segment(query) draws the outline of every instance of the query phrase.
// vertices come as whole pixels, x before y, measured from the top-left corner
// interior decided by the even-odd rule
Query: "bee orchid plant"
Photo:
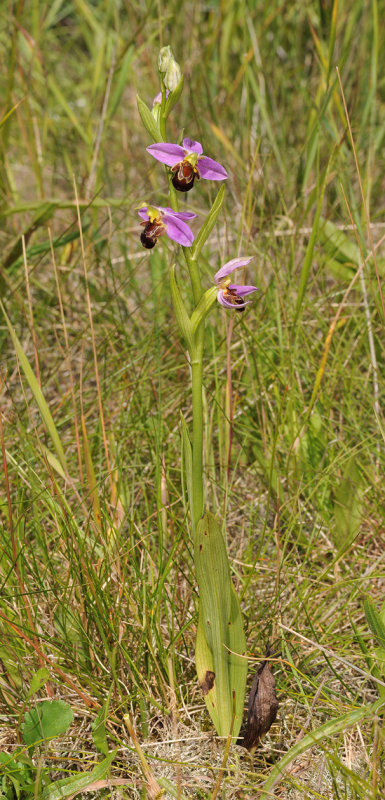
[[[153,249],[163,234],[181,246],[186,269],[190,277],[193,311],[187,308],[178,287],[175,264],[170,269],[171,295],[180,332],[188,349],[191,367],[192,408],[193,416],[191,433],[182,417],[182,435],[185,473],[190,511],[196,575],[199,595],[199,614],[195,650],[196,669],[206,705],[218,735],[238,737],[243,715],[247,670],[246,644],[239,601],[233,585],[222,525],[207,508],[204,484],[203,439],[203,358],[205,335],[205,320],[216,301],[230,312],[243,312],[249,302],[248,297],[258,289],[254,286],[232,283],[230,277],[235,270],[248,265],[252,257],[236,257],[223,265],[213,276],[213,286],[203,290],[199,257],[202,249],[217,220],[224,198],[224,183],[221,188],[196,238],[188,225],[197,215],[188,211],[179,212],[178,192],[188,193],[200,179],[222,182],[229,178],[225,168],[211,157],[204,155],[202,145],[193,139],[183,138],[182,145],[166,141],[166,120],[183,89],[183,77],[170,48],[160,50],[159,65],[161,89],[155,100],[152,110],[138,97],[138,109],[143,123],[153,142],[146,151],[166,168],[169,192],[169,206],[143,205],[138,212],[143,230],[139,238],[144,248]]]

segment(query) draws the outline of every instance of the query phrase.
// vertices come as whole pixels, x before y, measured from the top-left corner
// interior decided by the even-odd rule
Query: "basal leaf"
[[[106,732],[106,725],[105,725],[108,713],[109,703],[109,697],[108,700],[103,704],[91,726],[93,740],[97,750],[105,755],[109,754]]]
[[[40,690],[40,688],[46,684],[50,677],[50,673],[48,668],[44,667],[37,670],[32,677],[29,689],[27,695],[26,700],[28,700]]]
[[[320,236],[329,257],[356,269],[359,258],[359,252],[355,241],[353,231],[349,236],[332,221],[323,219],[320,224]]]
[[[370,628],[377,641],[380,648],[385,648],[385,625],[373,601],[370,597],[366,597],[364,601],[364,609],[366,618]]]
[[[116,755],[116,749],[102,761],[96,764],[95,768],[85,773],[79,773],[72,777],[57,781],[44,789],[41,800],[65,800],[85,790],[89,785],[101,780],[108,774],[111,765]]]
[[[245,656],[246,645],[239,602],[232,583],[225,541],[219,524],[213,515],[206,513],[198,523],[194,543],[194,559],[199,591],[200,605],[196,647],[196,662],[198,677],[207,707],[219,735],[225,736],[229,734],[233,717],[233,694],[235,691],[235,712],[233,735],[237,736],[242,722],[247,670],[247,660]]]
[[[335,491],[334,500],[334,513],[336,540],[342,552],[346,549],[357,535],[359,531],[361,522],[363,503],[363,495],[364,489],[361,475],[356,464],[355,458],[351,457],[348,462],[341,480]]]
[[[25,714],[24,721],[22,728],[22,735],[24,743],[28,746],[33,746],[42,741],[56,737],[66,732],[68,728],[71,724],[74,716],[71,708],[66,702],[59,700],[38,702],[35,707]]]

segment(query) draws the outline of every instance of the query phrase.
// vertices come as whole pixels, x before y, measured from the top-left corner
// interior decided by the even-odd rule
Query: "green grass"
[[[177,797],[214,798],[225,745],[214,737],[196,679],[193,659],[197,600],[181,463],[180,410],[191,419],[188,366],[172,312],[168,276],[174,250],[161,240],[151,258],[141,247],[135,207],[145,200],[166,200],[160,171],[144,150],[149,141],[136,110],[136,92],[149,104],[158,91],[157,58],[160,45],[171,44],[185,76],[185,89],[170,118],[170,133],[176,141],[182,129],[229,169],[223,212],[203,252],[206,287],[221,264],[240,253],[255,255],[246,279],[260,287],[259,297],[236,320],[215,307],[209,318],[205,358],[207,495],[211,509],[226,514],[230,558],[245,617],[249,655],[259,663],[268,644],[281,652],[274,667],[280,704],[277,721],[252,760],[240,747],[231,747],[218,796],[228,799],[256,797],[283,756],[288,763],[273,796],[373,800],[384,796],[382,709],[373,710],[385,673],[375,658],[377,642],[364,614],[364,597],[371,596],[379,612],[384,601],[384,314],[380,289],[385,269],[383,216],[384,58],[380,4],[355,2],[169,2],[98,0],[9,3],[0,23],[2,56],[0,134],[1,297],[7,317],[0,315],[3,468],[0,543],[0,750],[11,756],[20,740],[23,715],[39,698],[67,700],[75,715],[68,733],[35,750],[29,797],[39,798],[50,782],[90,770],[105,757],[90,726],[103,706],[108,750],[118,749],[103,785],[84,796],[107,799],[146,797],[140,759],[123,717],[128,714],[154,777],[171,781]],[[188,199],[193,210],[210,209],[216,187],[203,180]],[[46,666],[51,677],[30,701],[26,699],[34,674]],[[10,786],[0,775],[0,797],[13,798]],[[227,337],[231,337],[231,390],[227,368]],[[364,258],[366,267],[348,289]],[[229,390],[232,394],[233,420],[229,420]],[[177,270],[183,287],[183,260]]]

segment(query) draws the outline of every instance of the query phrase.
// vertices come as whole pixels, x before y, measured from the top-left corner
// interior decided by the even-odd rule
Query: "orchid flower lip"
[[[230,295],[226,294],[225,290],[219,289],[217,297],[219,303],[226,308],[234,310],[234,309],[239,311],[243,310],[250,301],[243,301],[235,295]],[[231,297],[231,301],[226,299],[227,296]]]

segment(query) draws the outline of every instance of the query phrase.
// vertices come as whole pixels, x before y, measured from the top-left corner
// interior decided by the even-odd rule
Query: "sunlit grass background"
[[[11,754],[18,741],[28,688],[37,669],[48,666],[51,678],[32,701],[56,697],[69,702],[76,718],[66,735],[40,748],[31,797],[40,797],[43,783],[89,769],[101,758],[90,727],[104,703],[108,749],[118,748],[109,777],[127,784],[103,786],[88,798],[133,798],[145,796],[139,759],[122,719],[128,713],[155,777],[171,779],[177,796],[213,798],[224,747],[214,736],[196,680],[193,658],[197,605],[181,458],[180,409],[189,420],[189,365],[173,319],[167,268],[175,259],[174,247],[162,239],[151,255],[141,248],[135,207],[145,200],[162,204],[166,198],[164,176],[144,149],[150,142],[137,113],[136,92],[149,106],[158,90],[157,57],[160,46],[170,44],[186,78],[184,91],[170,118],[169,135],[176,142],[183,131],[228,169],[224,212],[203,253],[205,287],[221,264],[239,254],[255,255],[246,278],[261,290],[244,315],[232,316],[214,307],[207,328],[205,372],[207,495],[211,509],[227,516],[228,549],[245,617],[249,654],[260,662],[268,645],[280,654],[274,667],[280,706],[277,720],[253,760],[237,746],[231,749],[220,792],[222,798],[255,798],[274,765],[306,733],[378,698],[369,667],[376,646],[363,612],[364,597],[370,594],[379,610],[384,599],[384,307],[380,288],[385,270],[384,233],[385,37],[383,9],[375,0],[289,2],[102,0],[7,1],[1,15],[0,239],[2,312],[0,324],[3,469],[1,502],[0,619],[0,750]],[[326,739],[293,762],[275,793],[282,798],[382,798],[384,793],[382,720],[372,718]],[[202,181],[187,200],[202,221],[215,196],[215,185]],[[35,386],[22,366],[21,347],[38,382]],[[56,442],[47,430],[48,408],[59,436]],[[39,385],[46,405],[37,403]]]

